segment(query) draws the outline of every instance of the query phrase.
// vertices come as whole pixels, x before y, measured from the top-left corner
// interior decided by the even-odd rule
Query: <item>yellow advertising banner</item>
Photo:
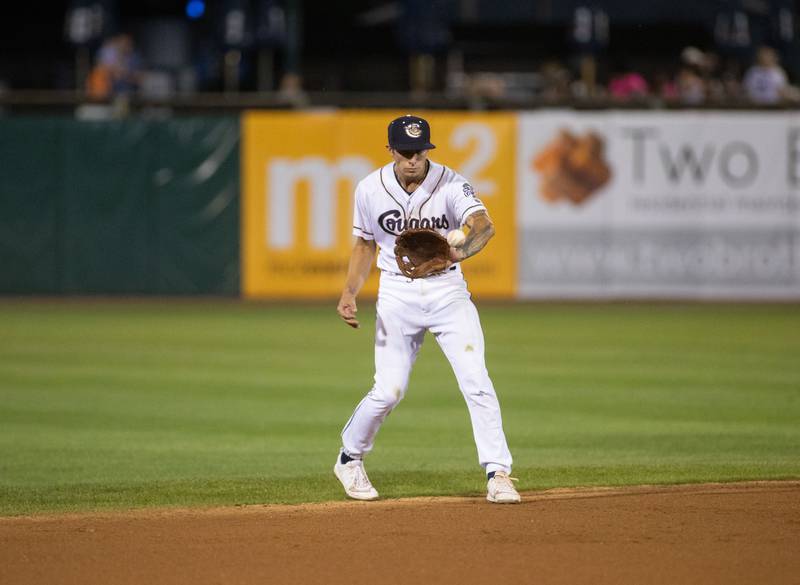
[[[392,160],[385,148],[387,125],[392,119],[407,112],[381,111],[341,111],[316,113],[246,112],[242,119],[242,251],[242,294],[248,298],[337,298],[343,286],[352,244],[352,211],[355,185],[373,170]],[[481,253],[463,263],[463,269],[471,291],[478,297],[513,298],[516,286],[515,169],[516,115],[510,113],[418,112],[430,122],[433,143],[438,147],[429,154],[431,159],[455,169],[469,180],[488,209],[496,227],[496,235]],[[377,291],[377,274],[374,270],[361,295],[374,296]]]

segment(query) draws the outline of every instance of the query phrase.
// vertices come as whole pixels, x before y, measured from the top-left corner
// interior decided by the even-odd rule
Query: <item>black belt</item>
[[[399,276],[405,276],[404,274],[400,273],[383,270],[381,271],[392,275]],[[447,269],[449,271],[453,271],[457,269],[457,265],[454,265]]]

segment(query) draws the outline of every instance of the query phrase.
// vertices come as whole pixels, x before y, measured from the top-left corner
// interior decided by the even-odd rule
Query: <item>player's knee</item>
[[[404,396],[406,385],[401,383],[376,383],[373,388],[370,394],[373,400],[377,401],[383,407],[390,411],[401,401]]]
[[[475,371],[466,372],[459,380],[461,390],[468,398],[477,400],[495,397],[495,392],[491,381],[486,371],[475,370]]]

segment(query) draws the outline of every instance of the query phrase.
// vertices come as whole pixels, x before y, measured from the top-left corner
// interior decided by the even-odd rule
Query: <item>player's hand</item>
[[[450,265],[459,262],[463,261],[466,257],[466,255],[462,248],[450,246]]]
[[[346,292],[342,294],[337,307],[337,311],[340,317],[350,326],[354,328],[359,328],[360,326],[359,322],[356,317],[357,309],[356,301],[354,296]]]

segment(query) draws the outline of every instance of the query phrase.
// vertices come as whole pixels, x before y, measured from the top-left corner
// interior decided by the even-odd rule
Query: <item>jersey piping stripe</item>
[[[437,189],[444,175],[447,170],[447,167],[443,165],[442,172],[438,180],[431,191],[429,196],[422,204],[419,208],[419,213],[418,214],[420,221],[422,218],[422,212],[424,205],[428,203]]]
[[[381,183],[386,193],[399,205],[401,210],[403,214],[404,219],[407,220],[407,216],[405,206],[400,203],[391,193],[386,186],[383,179],[383,168],[379,174]]]
[[[480,207],[486,207],[482,205],[484,204],[476,204],[467,208],[462,214],[461,218],[461,222],[463,225],[463,222],[466,216],[466,212],[472,209]]]
[[[354,225],[353,228],[356,229],[357,229],[366,234],[370,235],[374,235],[373,233],[368,231],[363,228]]]

